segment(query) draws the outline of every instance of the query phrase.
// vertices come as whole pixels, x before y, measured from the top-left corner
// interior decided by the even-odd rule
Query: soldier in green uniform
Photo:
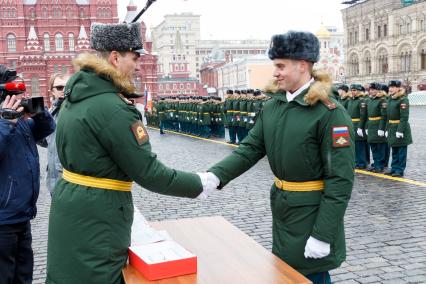
[[[401,81],[397,80],[391,80],[388,85],[390,98],[388,99],[387,110],[383,110],[387,115],[387,121],[386,132],[389,146],[391,147],[392,153],[391,169],[386,174],[396,177],[401,177],[404,175],[404,171],[406,167],[407,151],[407,146],[413,143],[409,121],[409,101],[404,89],[401,86]]]
[[[367,104],[364,98],[365,94],[364,91],[364,87],[360,84],[351,84],[350,88],[351,92],[351,100],[349,101],[347,110],[351,118],[353,125],[356,130],[355,145],[356,158],[355,159],[355,168],[360,169],[367,169],[367,154],[368,148],[367,143],[367,139],[365,131],[366,115],[367,115],[366,108]]]
[[[139,66],[139,55],[142,50],[142,41],[140,35],[140,23],[132,24],[93,24],[91,32],[91,45],[99,54],[82,54],[74,61],[77,71],[71,78],[65,89],[65,99],[59,116],[56,139],[59,158],[63,167],[63,177],[57,184],[52,197],[49,224],[46,283],[74,284],[79,283],[91,284],[108,283],[118,284],[122,282],[121,270],[125,266],[127,258],[127,249],[130,244],[130,234],[133,218],[133,206],[131,190],[132,180],[149,190],[168,195],[194,198],[205,195],[207,188],[213,190],[218,184],[208,185],[205,178],[206,174],[194,174],[171,169],[162,164],[152,152],[148,134],[142,123],[140,113],[128,98],[135,90],[132,79]]]
[[[386,145],[385,129],[386,123],[386,115],[382,115],[382,109],[386,107],[386,94],[383,90],[382,92],[380,83],[373,82],[369,86],[369,92],[370,98],[367,102],[367,115],[368,119],[366,123],[366,128],[365,132],[367,135],[367,141],[370,145],[373,158],[373,163],[369,170],[373,172],[379,173],[383,172],[384,168],[384,164]]]
[[[218,178],[221,188],[250,168],[259,160],[267,155],[272,171],[276,177],[271,189],[271,205],[273,220],[273,253],[315,283],[330,283],[329,270],[339,267],[346,255],[343,219],[351,194],[354,175],[354,159],[353,128],[351,120],[346,111],[332,96],[332,81],[329,75],[312,72],[313,64],[319,60],[319,41],[312,33],[290,31],[285,34],[273,36],[268,56],[273,60],[275,84],[264,91],[272,98],[263,107],[247,137],[232,154],[209,169],[210,179]]]
[[[347,109],[349,101],[351,97],[351,93],[349,93],[349,88],[347,85],[343,84],[339,86],[337,90],[339,95],[339,97],[338,101]]]
[[[228,129],[229,138],[230,140],[226,143],[232,144],[236,144],[236,129],[234,125],[235,124],[234,119],[234,110],[233,106],[234,98],[234,91],[232,90],[227,90],[226,92],[225,107],[226,121],[226,125]]]

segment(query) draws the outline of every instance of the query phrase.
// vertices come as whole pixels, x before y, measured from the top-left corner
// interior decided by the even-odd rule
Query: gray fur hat
[[[144,54],[146,53],[143,46],[140,29],[140,23],[134,22],[136,23],[103,24],[101,23],[92,23],[91,28],[91,34],[90,43],[92,48],[98,51],[131,51],[136,52],[140,54]]]
[[[270,47],[268,53],[270,59],[287,59],[304,60],[316,63],[319,59],[320,44],[318,38],[313,34],[309,32],[293,31],[288,31],[287,33],[283,34],[274,35],[271,40]]]

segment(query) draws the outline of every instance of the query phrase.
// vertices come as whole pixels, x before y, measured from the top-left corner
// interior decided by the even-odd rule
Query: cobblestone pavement
[[[335,283],[426,283],[426,187],[361,174],[357,174],[352,196],[345,218],[347,243],[347,260],[340,268],[332,271],[332,278]],[[254,167],[221,190],[214,193],[205,201],[169,197],[156,194],[136,186],[133,191],[135,204],[148,220],[158,220],[221,215],[267,249],[271,250],[271,218],[269,202],[269,189],[273,179],[267,160],[263,159]],[[220,159],[232,152],[232,147],[172,134],[160,136],[157,130],[149,130],[154,153],[168,166],[189,171],[203,171]],[[426,183],[426,107],[412,107],[410,120],[413,133],[414,144],[408,147],[408,162],[405,178]],[[35,257],[34,283],[43,283],[45,278],[48,216],[50,204],[50,196],[43,184],[38,204],[39,216],[32,222],[33,230],[33,245]],[[41,167],[45,169],[45,150],[40,148]]]

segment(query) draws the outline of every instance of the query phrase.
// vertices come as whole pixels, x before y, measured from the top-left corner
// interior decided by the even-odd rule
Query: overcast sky
[[[336,25],[341,31],[342,25],[341,9],[347,6],[340,3],[344,0],[258,0],[156,0],[142,17],[148,28],[159,24],[164,19],[164,15],[186,12],[190,12],[200,15],[202,39],[270,39],[271,35],[284,32],[290,29],[297,30],[305,30],[315,32],[322,22],[326,25]],[[120,21],[124,18],[129,0],[118,0],[118,10]],[[145,4],[146,0],[133,0],[140,10]]]

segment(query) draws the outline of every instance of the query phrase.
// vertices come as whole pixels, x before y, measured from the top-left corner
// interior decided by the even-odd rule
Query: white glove
[[[330,253],[330,244],[324,242],[316,239],[314,237],[310,236],[306,243],[305,250],[304,254],[305,258],[314,258],[316,259],[325,257],[329,255]]]
[[[365,129],[365,133],[367,137],[368,135],[368,129]]]
[[[386,133],[382,130],[378,130],[377,134],[378,134],[379,137],[383,137],[385,134]]]
[[[197,173],[197,174],[200,178],[203,188],[203,189],[202,193],[197,196],[198,199],[202,199],[203,200],[207,198],[209,194],[211,194],[220,185],[220,181],[214,174],[210,172],[205,172],[207,173]]]
[[[385,131],[385,136],[387,139],[388,135],[388,131]]]
[[[399,132],[396,132],[396,138],[403,138],[404,137],[403,133]]]
[[[357,128],[357,132],[358,136],[363,137],[363,132],[361,128]]]

